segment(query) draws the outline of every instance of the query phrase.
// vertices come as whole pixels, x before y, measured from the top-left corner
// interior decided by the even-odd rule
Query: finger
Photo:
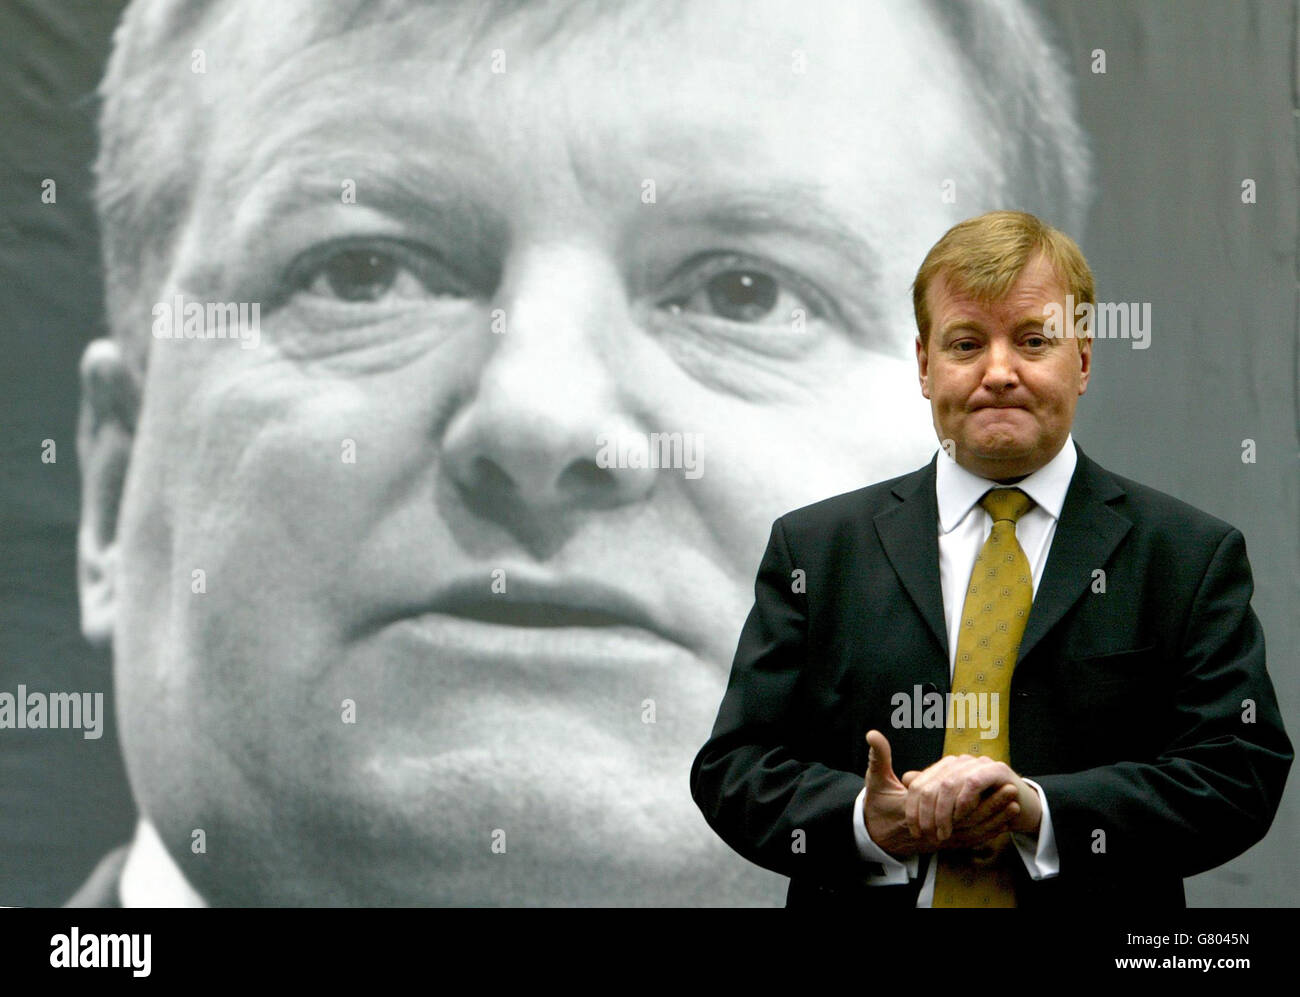
[[[911,784],[921,773],[915,770],[909,770],[900,777],[900,780],[904,787],[910,787]]]
[[[977,848],[988,843],[1004,833],[1010,831],[1018,809],[1013,810],[1009,808],[1001,811],[989,819],[978,824],[956,831],[951,839],[944,843],[945,847]]]
[[[968,755],[948,755],[941,758],[916,776],[907,787],[907,805],[905,810],[910,830],[918,837],[931,837],[935,834],[936,808],[937,795],[943,784],[956,772],[971,764],[975,759]]]
[[[970,810],[978,803],[979,793],[970,789],[977,772],[990,764],[988,760],[967,755],[948,756],[943,766],[935,766],[934,780],[925,786],[933,802],[933,833],[936,840],[941,843],[953,835],[956,808],[959,800],[969,800],[963,803],[962,814]]]
[[[941,842],[952,836],[954,823],[954,812],[958,801],[967,785],[969,766],[961,763],[950,767],[946,778],[938,785],[935,797],[935,832],[937,840]]]
[[[942,780],[944,773],[958,760],[953,756],[945,756],[921,772],[915,775],[908,785],[905,806],[905,818],[910,831],[916,837],[920,837],[932,830],[933,807],[932,788],[936,782]],[[928,808],[928,814],[924,828],[922,822],[922,808]]]
[[[916,833],[921,837],[927,839],[933,838],[935,825],[935,797],[936,787],[929,787],[917,795],[917,828]]]
[[[882,732],[873,729],[867,733],[866,738],[869,748],[868,766],[865,778],[869,792],[872,787],[894,786],[897,782],[892,767],[892,754],[888,740]]]
[[[921,779],[919,776],[908,788],[906,797],[904,801],[904,818],[909,831],[913,837],[919,837],[920,833],[918,815],[922,791],[920,787]]]
[[[1017,790],[1014,785],[1005,784],[984,793],[981,802],[967,813],[955,819],[954,827],[963,829],[979,825],[999,813],[1018,798]]]
[[[1000,766],[986,760],[978,760],[962,772],[964,781],[954,805],[954,810],[959,818],[980,806],[990,795],[995,793],[1008,784],[1008,780],[998,780],[992,771]]]
[[[927,828],[932,817],[933,801],[930,795],[936,776],[935,768],[941,763],[937,763],[917,775],[911,782],[906,791],[904,814],[909,829],[914,837],[920,838],[927,833],[923,826],[922,811],[928,809],[930,817],[925,818]]]
[[[987,820],[960,832],[960,839],[965,842],[967,847],[974,847],[984,843],[1010,830],[1011,826],[1019,812],[1019,805],[1013,803],[1002,811],[996,814]]]
[[[946,774],[953,766],[949,764],[939,769],[924,781],[918,780],[913,789],[908,789],[909,797],[915,792],[917,797],[917,823],[918,833],[924,838],[942,839],[937,837],[944,797],[948,782]],[[919,789],[915,788],[919,783]],[[950,810],[950,798],[948,804]]]
[[[973,809],[978,805],[986,792],[994,791],[1002,785],[1013,782],[1012,773],[1005,764],[983,758],[977,759],[961,773],[965,781],[959,802],[960,806],[966,810]]]

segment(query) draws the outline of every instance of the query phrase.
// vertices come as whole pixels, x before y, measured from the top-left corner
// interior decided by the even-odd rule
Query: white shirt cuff
[[[1032,780],[1024,779],[1027,784],[1033,788],[1038,795],[1042,813],[1041,822],[1037,836],[1016,832],[1012,832],[1012,839],[1031,879],[1038,880],[1049,878],[1059,875],[1059,855],[1057,849],[1046,795],[1040,786]]]
[[[864,865],[861,881],[864,885],[905,885],[917,875],[919,856],[913,856],[905,860],[900,860],[888,854],[871,839],[865,824],[864,813],[864,801],[866,792],[865,785],[856,798],[853,810],[853,825],[855,840]]]

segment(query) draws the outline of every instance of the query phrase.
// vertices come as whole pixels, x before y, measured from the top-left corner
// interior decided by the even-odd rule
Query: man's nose
[[[473,397],[449,422],[442,445],[445,465],[475,510],[499,518],[553,512],[567,508],[607,508],[643,498],[651,488],[651,471],[598,466],[598,436],[618,437],[640,429],[620,398],[620,361],[632,319],[622,280],[613,260],[596,248],[546,245],[517,250],[507,262],[494,307],[491,351],[481,370]]]
[[[1001,391],[1018,385],[1018,355],[1013,344],[999,337],[995,337],[990,340],[986,353],[982,380],[985,388],[995,391]]]

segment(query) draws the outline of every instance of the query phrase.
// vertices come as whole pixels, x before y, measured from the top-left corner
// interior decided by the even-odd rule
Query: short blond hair
[[[1077,305],[1081,303],[1095,304],[1095,289],[1093,275],[1080,248],[1068,235],[1047,225],[1033,215],[1020,211],[998,210],[968,219],[950,228],[931,249],[920,267],[912,287],[914,311],[919,335],[923,345],[928,346],[931,320],[926,293],[934,280],[941,276],[948,287],[983,303],[998,301],[1008,293],[1030,261],[1041,253],[1053,267]]]

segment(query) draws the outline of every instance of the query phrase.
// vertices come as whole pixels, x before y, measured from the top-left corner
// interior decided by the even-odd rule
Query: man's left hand
[[[953,836],[954,830],[980,803],[987,793],[995,793],[1004,786],[1014,786],[1019,811],[1008,830],[1035,835],[1041,823],[1042,813],[1038,793],[1006,764],[982,756],[946,756],[922,771],[907,771],[900,779],[908,791],[905,806],[907,824],[914,835],[945,841]]]

